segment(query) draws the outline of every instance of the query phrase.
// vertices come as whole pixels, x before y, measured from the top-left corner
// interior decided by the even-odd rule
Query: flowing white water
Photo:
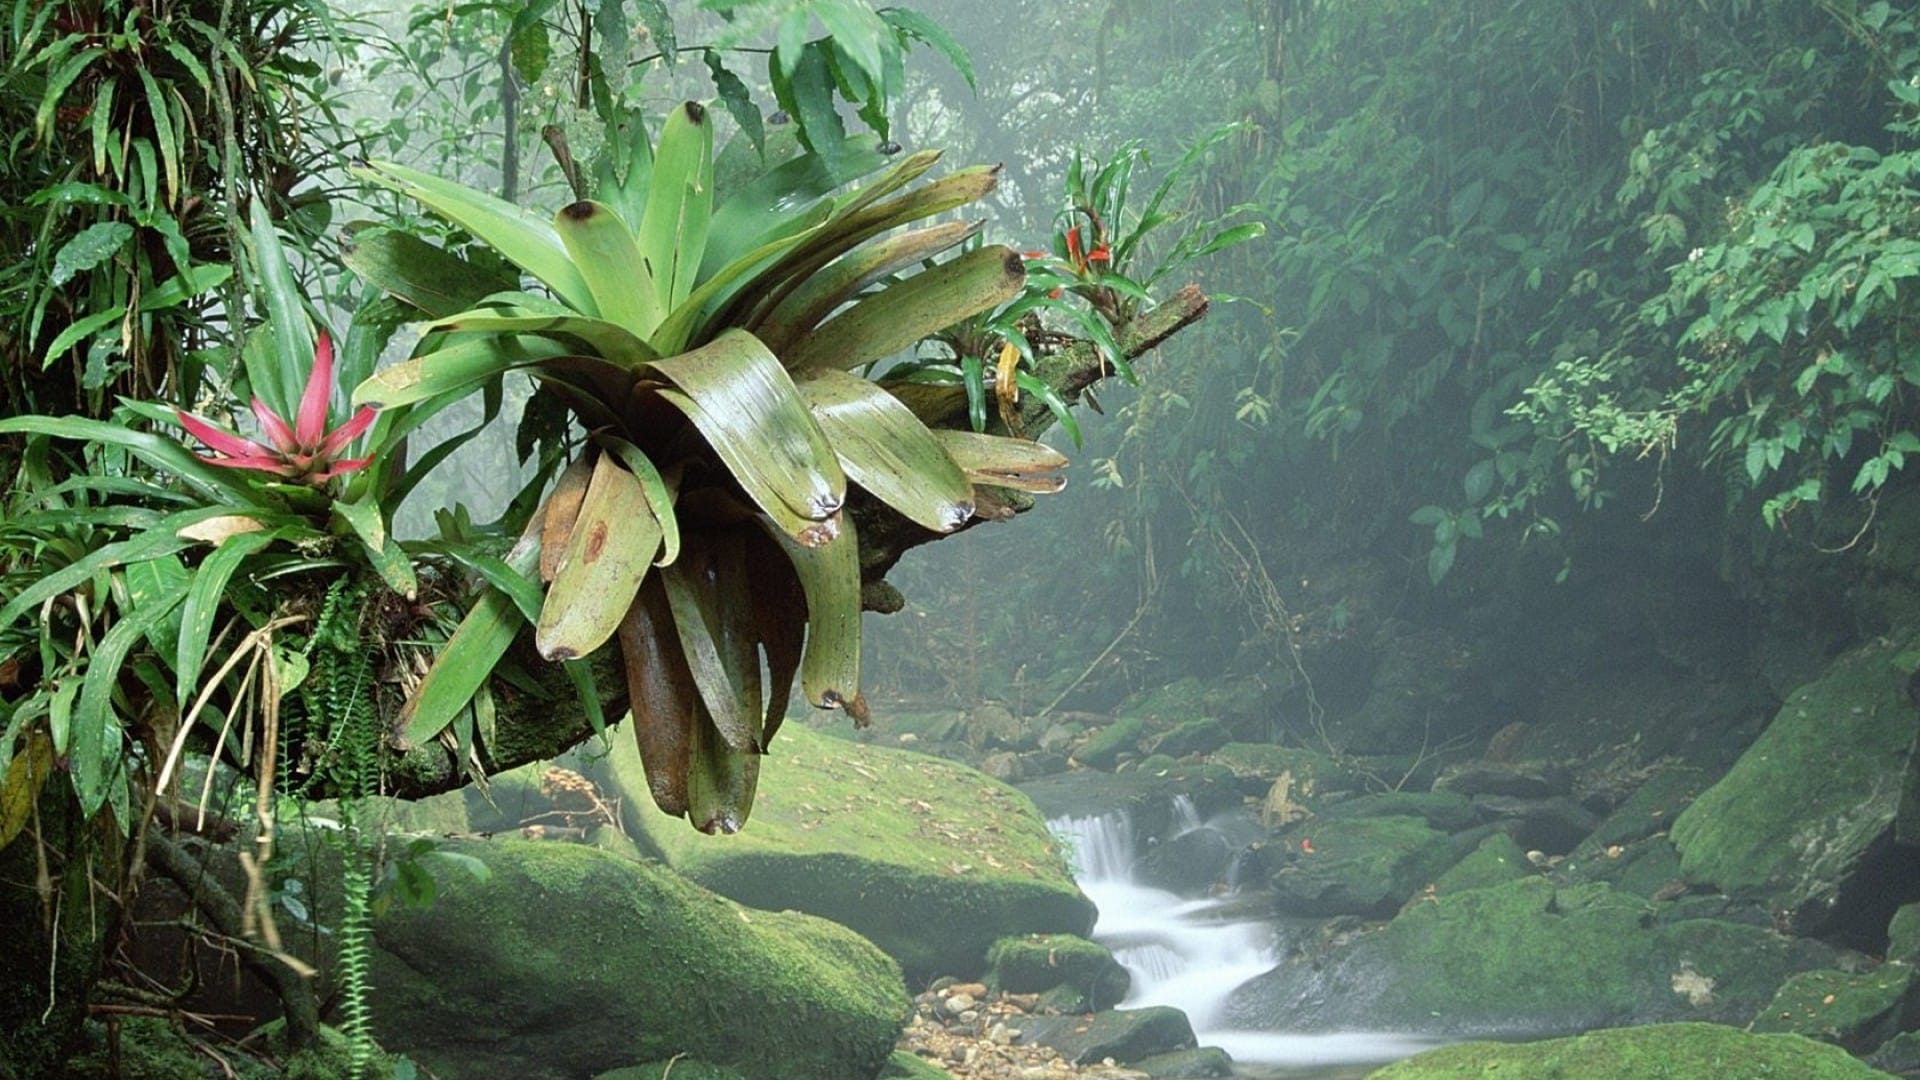
[[[1093,817],[1053,819],[1049,825],[1073,851],[1076,880],[1100,912],[1092,936],[1108,947],[1133,978],[1123,1009],[1169,1004],[1186,1012],[1201,1044],[1223,1047],[1238,1063],[1280,1066],[1290,1070],[1392,1060],[1434,1045],[1433,1041],[1397,1034],[1354,1032],[1309,1035],[1239,1030],[1225,1026],[1224,1007],[1233,990],[1275,967],[1282,947],[1273,925],[1234,916],[1228,898],[1192,900],[1134,882],[1133,865],[1138,848],[1130,818],[1122,812]],[[1184,795],[1173,806],[1175,835],[1204,826]]]

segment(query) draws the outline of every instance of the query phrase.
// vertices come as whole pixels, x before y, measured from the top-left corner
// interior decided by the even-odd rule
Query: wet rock
[[[1897,645],[1876,639],[1839,656],[1818,680],[1793,692],[1765,730],[1730,771],[1681,813],[1670,831],[1686,877],[1785,913],[1794,929],[1878,951],[1891,916],[1900,904],[1920,899],[1920,864],[1896,844],[1895,825],[1913,768],[1914,712],[1903,693],[1913,658],[1901,658]]]
[[[989,754],[980,764],[980,771],[995,779],[1009,784],[1017,782],[1025,773],[1024,764],[1021,756],[1011,751],[1002,751]]]
[[[1484,838],[1473,851],[1441,875],[1434,883],[1434,896],[1442,896],[1477,888],[1489,887],[1520,878],[1532,876],[1535,872],[1526,858],[1524,850],[1507,833],[1495,833]]]
[[[1920,962],[1920,902],[1903,905],[1895,914],[1889,924],[1889,943],[1886,956],[1889,961]]]
[[[1048,819],[1067,817],[1096,817],[1111,813],[1124,813],[1130,817],[1136,836],[1166,836],[1176,831],[1172,809],[1176,797],[1187,797],[1203,821],[1242,804],[1240,792],[1225,769],[1212,765],[1189,763],[1163,776],[1134,772],[1118,775],[1093,770],[1081,769],[1021,783],[1020,788]]]
[[[1066,985],[1082,994],[1077,1004],[1087,1010],[1110,1009],[1122,999],[1131,985],[1131,976],[1104,945],[1072,935],[1037,935],[1005,938],[995,943],[988,955],[990,984],[1007,993],[1041,993]]]
[[[1465,795],[1452,792],[1423,792],[1399,791],[1363,795],[1326,805],[1318,814],[1322,820],[1395,816],[1410,816],[1422,818],[1431,828],[1449,833],[1463,830],[1482,820],[1473,801]]]
[[[1038,739],[1038,748],[1043,751],[1054,752],[1064,752],[1086,730],[1083,725],[1055,720],[1047,726]]]
[[[967,713],[964,729],[966,743],[977,750],[1007,749],[1012,750],[1031,749],[1037,745],[1037,739],[1028,730],[1027,724],[1003,706],[988,704],[976,707]]]
[[[1234,1075],[1232,1059],[1225,1051],[1217,1047],[1204,1047],[1195,1049],[1151,1056],[1133,1063],[1134,1067],[1156,1080],[1217,1080],[1221,1078],[1230,1078]]]
[[[1184,722],[1152,741],[1147,748],[1154,753],[1179,758],[1194,754],[1207,754],[1225,745],[1231,740],[1231,733],[1225,724],[1216,718],[1207,717]]]
[[[1394,816],[1302,823],[1281,838],[1295,856],[1271,875],[1270,882],[1279,910],[1291,914],[1321,916],[1348,914],[1381,917],[1391,914],[1468,851],[1477,839],[1463,844],[1431,828],[1419,817]]]
[[[1598,826],[1599,818],[1578,803],[1567,797],[1539,798],[1484,795],[1474,797],[1473,805],[1483,819],[1496,823],[1513,835],[1522,848],[1541,850],[1551,855],[1570,852]]]
[[[1796,1080],[1873,1080],[1881,1075],[1839,1049],[1793,1035],[1755,1035],[1727,1026],[1704,1023],[1676,1023],[1593,1031],[1574,1037],[1523,1043],[1462,1043],[1430,1050],[1372,1073],[1369,1080],[1450,1080],[1468,1076],[1577,1077],[1581,1080],[1644,1080],[1651,1077],[1792,1077]],[[1728,1071],[1728,1062],[1739,1062],[1737,1075]]]
[[[1111,770],[1117,763],[1121,754],[1135,752],[1145,731],[1145,720],[1137,715],[1118,719],[1099,730],[1072,754],[1072,759],[1082,765],[1092,768]]]
[[[1855,973],[1836,970],[1820,970],[1798,973],[1784,983],[1771,1001],[1756,1014],[1748,1029],[1755,1032],[1788,1032],[1839,1045],[1855,1053],[1867,1053],[1900,1031],[1919,1003],[1912,966],[1902,963],[1887,963],[1872,971]]]
[[[743,1074],[733,1069],[686,1058],[676,1058],[669,1061],[622,1067],[597,1074],[592,1080],[678,1080],[744,1080]]]
[[[1523,762],[1505,763],[1481,761],[1456,764],[1443,769],[1433,784],[1433,790],[1453,792],[1468,796],[1507,796],[1521,798],[1542,798],[1570,793],[1572,786],[1571,773],[1563,766],[1547,762]]]
[[[1244,794],[1256,798],[1265,797],[1277,782],[1284,777],[1292,800],[1306,810],[1317,810],[1326,794],[1356,789],[1360,782],[1352,772],[1326,755],[1314,751],[1265,743],[1233,742],[1214,750],[1208,757],[1211,762],[1226,769],[1236,781]]]
[[[1884,1072],[1900,1076],[1912,1076],[1920,1073],[1920,1031],[1909,1031],[1896,1036],[1883,1044],[1866,1059],[1867,1064]]]
[[[1321,956],[1290,960],[1235,991],[1228,1003],[1228,1019],[1240,1028],[1318,1031],[1365,1028],[1448,1035],[1520,1034],[1689,1019],[1745,1024],[1791,973],[1834,965],[1836,950],[1816,942],[1782,937],[1769,928],[1709,919],[1654,923],[1648,901],[1601,884],[1562,887],[1537,874],[1502,884],[1414,902],[1382,929],[1355,937]]]
[[[1226,880],[1236,850],[1229,838],[1218,829],[1202,826],[1151,846],[1134,863],[1133,874],[1136,882],[1187,897],[1204,896]]]
[[[1155,1055],[1195,1048],[1196,1040],[1186,1015],[1177,1008],[1158,1006],[1148,1008],[1097,1012],[1090,1016],[1026,1017],[1019,1026],[1019,1042],[1054,1047],[1065,1060],[1079,1065],[1110,1059],[1124,1066]]]
[[[878,1072],[910,1007],[895,964],[841,925],[791,912],[747,911],[664,870],[580,845],[505,840],[448,842],[441,849],[480,860],[490,875],[442,889],[430,907],[394,906],[375,925],[372,1010],[380,1042],[441,1074],[559,1080],[682,1054],[731,1068],[750,1080],[836,1080]],[[715,1026],[715,1015],[752,1016],[753,1024]]]

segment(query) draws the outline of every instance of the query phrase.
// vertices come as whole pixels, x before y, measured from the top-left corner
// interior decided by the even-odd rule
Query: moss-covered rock
[[[733,1069],[696,1060],[682,1058],[669,1061],[617,1068],[596,1075],[592,1080],[745,1080],[741,1073]]]
[[[1231,741],[1231,733],[1223,722],[1213,717],[1203,717],[1181,723],[1152,741],[1150,749],[1156,754],[1179,758],[1194,754],[1210,753]]]
[[[1708,1077],[1734,1079],[1777,1077],[1798,1080],[1869,1080],[1882,1075],[1839,1049],[1794,1035],[1754,1035],[1721,1025],[1702,1023],[1675,1023],[1594,1031],[1575,1037],[1527,1043],[1461,1043],[1428,1051],[1370,1074],[1369,1080],[1480,1080],[1487,1077],[1514,1077],[1529,1080],[1698,1080]]]
[[[1124,998],[1132,978],[1104,945],[1073,935],[1053,934],[1004,938],[994,943],[988,954],[989,965],[988,984],[998,990],[1015,993],[1041,993],[1066,984],[1082,992],[1082,1000],[1096,1010],[1110,1008]]]
[[[1436,896],[1445,895],[1502,884],[1508,881],[1531,876],[1536,872],[1517,843],[1506,833],[1495,833],[1486,837],[1464,858],[1439,876],[1434,883]]]
[[[1396,791],[1369,794],[1347,799],[1325,806],[1318,815],[1322,821],[1393,816],[1422,818],[1430,827],[1443,832],[1458,832],[1480,820],[1474,804],[1468,796],[1457,793],[1440,791],[1430,792]]]
[[[1920,1075],[1920,1031],[1909,1031],[1897,1035],[1880,1046],[1865,1060],[1873,1067],[1898,1076],[1911,1076]]]
[[[1096,732],[1072,754],[1072,759],[1087,767],[1112,770],[1123,753],[1136,753],[1146,729],[1146,721],[1137,715],[1119,718]]]
[[[515,1076],[529,1080],[560,1080],[682,1054],[735,1069],[750,1080],[836,1080],[878,1073],[911,1006],[894,962],[847,929],[800,913],[748,911],[659,868],[577,845],[505,840],[447,845],[488,865],[489,878],[448,884],[429,908],[395,907],[376,923],[373,1011],[381,1044],[409,1055],[445,1077]]]
[[[1820,970],[1799,973],[1788,979],[1768,1004],[1756,1015],[1748,1029],[1757,1032],[1788,1032],[1834,1043],[1856,1053],[1868,1052],[1898,1032],[1911,1009],[1909,1005],[1915,986],[1913,967],[1903,963],[1889,963],[1867,972]]]
[[[1308,810],[1317,810],[1328,794],[1356,790],[1360,782],[1353,772],[1325,754],[1297,747],[1285,747],[1269,743],[1232,742],[1217,748],[1208,756],[1211,762],[1226,769],[1238,781],[1244,794],[1262,798],[1281,777],[1288,777],[1291,798]]]
[[[1308,822],[1295,827],[1282,840],[1294,856],[1271,875],[1270,882],[1278,908],[1285,913],[1315,916],[1350,914],[1379,917],[1389,915],[1436,878],[1471,848],[1428,826],[1421,817],[1387,816]]]
[[[1523,1034],[1675,1020],[1746,1023],[1791,973],[1834,965],[1835,950],[1811,941],[1784,938],[1764,928],[1703,918],[1658,924],[1647,901],[1600,884],[1562,887],[1539,875],[1494,886],[1420,899],[1380,931],[1360,936],[1324,955],[1291,959],[1238,989],[1229,1001],[1228,1018],[1237,1027],[1255,1029],[1334,1030],[1359,1027],[1436,1034]]]
[[[942,974],[975,975],[984,969],[987,950],[1000,937],[1028,933],[1088,933],[1096,912],[1069,875],[1062,853],[1030,801],[1017,791],[965,766],[911,752],[847,743],[798,726],[782,732],[762,766],[758,799],[746,828],[734,836],[706,836],[659,812],[648,795],[638,754],[628,739],[618,739],[608,761],[613,783],[622,791],[629,829],[645,836],[678,872],[706,887],[756,908],[800,910],[832,919],[861,933],[898,960],[915,986]]]
[[[1896,646],[1878,638],[1841,655],[1818,680],[1792,693],[1765,731],[1731,769],[1676,819],[1670,832],[1687,877],[1790,914],[1796,927],[1808,933],[1839,935],[1871,947],[1901,898],[1883,884],[1899,856],[1888,843],[1907,776],[1914,737],[1913,706],[1902,697],[1906,676],[1893,665]]]

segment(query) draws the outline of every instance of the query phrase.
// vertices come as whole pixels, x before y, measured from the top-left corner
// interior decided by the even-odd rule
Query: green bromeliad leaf
[[[799,339],[784,356],[795,371],[818,367],[847,370],[878,361],[908,348],[929,335],[1019,295],[1025,278],[1024,260],[1007,246],[988,246],[925,271],[862,300]]]
[[[868,379],[831,369],[810,372],[796,384],[831,443],[837,460],[850,479],[916,523],[936,532],[948,532],[960,526],[972,515],[974,507],[971,484],[934,435],[899,399]]]
[[[823,543],[832,536],[838,512],[845,497],[845,480],[826,437],[780,363],[756,338],[742,331],[729,331],[703,347],[656,361],[650,369],[672,383],[678,390],[661,390],[662,396],[688,416],[755,502],[802,543]]]
[[[605,454],[597,461],[571,537],[559,561],[536,627],[535,647],[547,659],[560,660],[586,657],[613,636],[632,604],[661,544],[662,531],[641,481],[611,454]]]

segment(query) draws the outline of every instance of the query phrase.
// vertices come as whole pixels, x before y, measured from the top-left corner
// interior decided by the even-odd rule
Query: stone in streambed
[[[1872,971],[1855,973],[1837,970],[1818,970],[1799,973],[1787,980],[1773,998],[1754,1018],[1748,1029],[1757,1032],[1788,1032],[1839,1045],[1857,1054],[1871,1050],[1898,1032],[1914,1011],[1915,984],[1913,967],[1903,963],[1887,963]]]
[[[1351,914],[1375,917],[1390,915],[1469,851],[1478,838],[1463,841],[1432,829],[1421,818],[1392,816],[1302,823],[1281,838],[1286,850],[1296,853],[1269,878],[1278,908],[1285,913],[1314,916]]]
[[[1005,993],[1042,993],[1065,985],[1081,992],[1081,1002],[1091,1010],[1107,1009],[1118,1003],[1130,988],[1131,976],[1104,945],[1072,935],[1056,934],[1002,938],[989,951],[989,985]]]
[[[1187,1016],[1179,1009],[1163,1006],[1147,1008],[1098,1012],[1091,1015],[1031,1016],[1022,1019],[1018,1028],[1020,1043],[1050,1046],[1073,1064],[1092,1064],[1109,1058],[1124,1065],[1157,1055],[1196,1047],[1196,1040]]]
[[[1794,1080],[1872,1080],[1883,1075],[1837,1048],[1792,1035],[1756,1035],[1713,1023],[1677,1023],[1592,1031],[1579,1036],[1525,1043],[1462,1043],[1427,1051],[1373,1073],[1368,1080],[1476,1080],[1492,1076],[1550,1080],[1705,1080],[1709,1078],[1790,1077]]]
[[[1132,1063],[1133,1067],[1156,1080],[1218,1080],[1234,1076],[1232,1058],[1223,1050],[1217,1047],[1203,1047],[1194,1049],[1154,1055]]]

